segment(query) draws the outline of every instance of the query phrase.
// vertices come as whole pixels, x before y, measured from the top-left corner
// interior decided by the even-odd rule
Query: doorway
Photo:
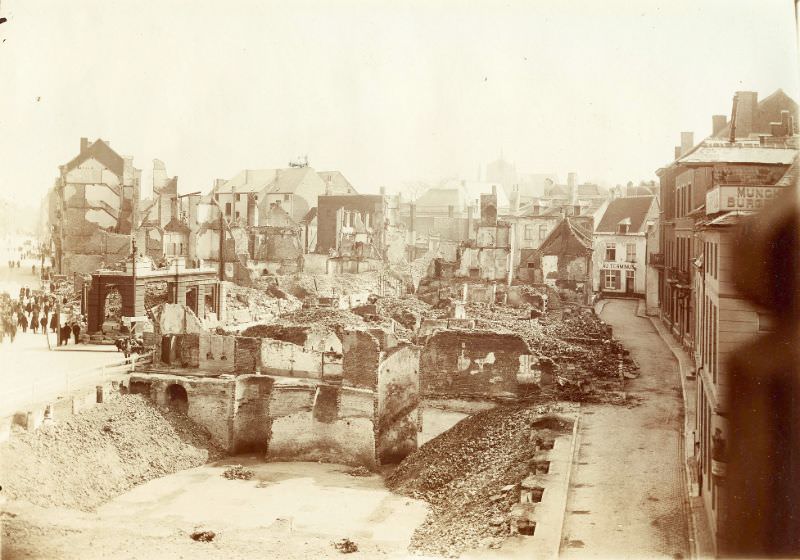
[[[626,273],[626,295],[633,295],[634,291],[635,272],[632,270],[628,270]]]

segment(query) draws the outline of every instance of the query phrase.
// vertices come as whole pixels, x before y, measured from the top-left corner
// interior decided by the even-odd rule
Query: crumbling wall
[[[156,333],[163,334],[199,334],[205,332],[203,325],[194,313],[186,306],[179,304],[174,304],[166,303],[152,310],[155,318]]]
[[[519,388],[517,377],[520,367],[520,357],[533,354],[526,343],[519,335],[481,331],[473,332],[463,331],[440,331],[433,334],[427,339],[420,356],[420,383],[423,396],[470,396],[493,397],[503,396],[512,397],[517,396]]]
[[[199,368],[206,370],[215,371],[221,373],[233,373],[235,368],[235,337],[205,333],[199,335]]]
[[[235,396],[234,435],[234,452],[239,453],[254,451],[266,452],[271,436],[270,404],[274,379],[266,376],[247,376],[237,379]]]
[[[376,434],[376,451],[380,464],[397,463],[417,449],[417,434],[421,430],[419,410],[419,369],[420,347],[405,345],[396,347],[385,353],[379,367],[377,395],[378,404]]]
[[[235,346],[234,350],[235,354],[234,360],[235,366],[235,373],[240,374],[254,374],[260,366],[261,352],[261,340],[258,338],[237,336],[235,339]]]
[[[372,393],[359,394],[350,389],[334,386],[309,386],[302,388],[295,386],[274,385],[270,402],[271,426],[271,436],[267,453],[268,460],[322,461],[364,466],[368,468],[375,468],[375,440],[373,430],[374,398]],[[294,407],[286,406],[286,396],[300,406]]]
[[[264,365],[263,372],[267,374],[301,377],[308,377],[318,379],[322,377],[322,352],[314,350],[308,350],[302,346],[289,342],[265,338],[262,342],[261,349],[261,361]]]
[[[344,332],[342,340],[343,350],[343,385],[353,387],[373,389],[377,386],[377,374],[381,351],[379,341],[372,335],[365,331],[352,330]]]

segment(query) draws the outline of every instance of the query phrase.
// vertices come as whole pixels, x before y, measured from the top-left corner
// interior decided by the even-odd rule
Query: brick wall
[[[346,331],[342,336],[343,352],[343,385],[347,386],[374,389],[377,385],[377,374],[380,356],[380,345],[378,340],[367,331]]]
[[[516,335],[484,332],[446,331],[436,333],[429,337],[422,350],[420,357],[420,377],[421,391],[424,396],[516,396],[518,391],[517,374],[520,368],[520,356],[531,354],[531,350],[523,339]]]
[[[235,373],[239,375],[244,374],[251,374],[255,373],[260,364],[261,352],[261,339],[249,337],[236,337],[235,342],[234,355]]]

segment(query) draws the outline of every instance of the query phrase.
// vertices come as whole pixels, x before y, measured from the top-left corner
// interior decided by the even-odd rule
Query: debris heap
[[[0,470],[3,474],[3,493],[7,498],[27,501],[43,507],[66,507],[87,511],[143,482],[221,458],[225,454],[212,440],[208,432],[178,412],[157,409],[139,395],[125,395],[50,426],[45,426],[34,432],[21,433],[0,445]]]
[[[512,507],[520,498],[520,483],[533,469],[535,446],[531,443],[532,425],[538,420],[538,411],[531,406],[501,406],[467,417],[449,430],[424,445],[416,452],[405,459],[387,478],[388,487],[401,494],[424,500],[431,504],[431,512],[423,525],[417,529],[412,539],[412,549],[429,554],[456,556],[464,550],[495,545],[509,534],[508,518]],[[566,431],[571,429],[567,422],[557,428]]]

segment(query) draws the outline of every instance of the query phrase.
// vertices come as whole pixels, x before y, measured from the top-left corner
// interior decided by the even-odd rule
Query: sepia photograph
[[[800,76],[798,0],[0,0],[0,560],[323,560],[461,560],[800,558]]]

